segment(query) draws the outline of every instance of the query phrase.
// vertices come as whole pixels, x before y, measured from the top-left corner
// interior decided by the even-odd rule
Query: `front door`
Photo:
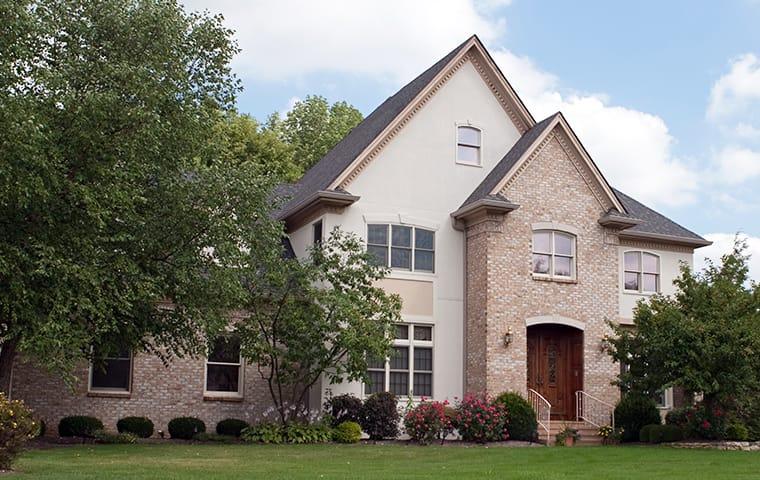
[[[552,405],[551,412],[552,420],[575,420],[575,392],[583,388],[583,332],[573,328],[560,325],[536,325],[528,328],[528,388],[535,390],[547,399]]]

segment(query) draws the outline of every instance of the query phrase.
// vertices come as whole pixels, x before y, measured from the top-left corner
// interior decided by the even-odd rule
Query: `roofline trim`
[[[359,196],[349,194],[335,191],[323,190],[319,190],[292,207],[278,215],[278,219],[284,220],[301,210],[312,205],[313,204],[322,202],[337,206],[348,206],[359,200]]]
[[[480,214],[497,214],[504,215],[517,209],[520,205],[503,200],[485,198],[474,202],[458,209],[450,214],[455,226],[463,226],[463,222],[469,217]]]
[[[714,243],[708,240],[655,233],[634,231],[621,231],[618,236],[624,239],[643,240],[658,241],[664,243],[683,245],[697,248],[711,245]]]

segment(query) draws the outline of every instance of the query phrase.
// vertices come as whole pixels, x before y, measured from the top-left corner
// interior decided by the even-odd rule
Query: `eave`
[[[599,224],[605,227],[614,229],[623,230],[630,228],[643,223],[643,220],[630,217],[613,212],[608,212],[598,220]]]
[[[468,225],[491,216],[502,216],[519,208],[519,205],[504,200],[488,198],[478,200],[455,211],[451,215],[455,229],[462,230]]]
[[[618,235],[622,239],[628,239],[635,240],[650,241],[667,244],[686,246],[696,248],[712,245],[713,242],[707,240],[694,238],[675,236],[671,235],[625,230]]]
[[[290,232],[302,225],[316,214],[325,209],[342,209],[351,205],[360,199],[360,197],[346,192],[325,190],[321,190],[314,193],[278,216],[279,219],[285,222],[286,231]]]

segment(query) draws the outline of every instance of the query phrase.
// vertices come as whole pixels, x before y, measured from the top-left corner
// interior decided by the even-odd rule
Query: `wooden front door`
[[[547,399],[552,405],[551,412],[552,419],[561,420],[575,420],[575,392],[583,389],[583,335],[582,331],[569,327],[558,325],[539,325],[528,328],[528,388],[535,390]]]

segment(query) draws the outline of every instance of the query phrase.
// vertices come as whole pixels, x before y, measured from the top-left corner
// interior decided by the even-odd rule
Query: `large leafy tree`
[[[269,117],[267,124],[268,129],[277,133],[294,149],[293,159],[298,169],[298,173],[302,174],[312,166],[341,140],[363,119],[362,113],[346,102],[341,101],[331,104],[323,96],[308,96],[303,100],[296,102],[283,120],[277,112]]]
[[[324,243],[316,245],[305,259],[283,259],[280,250],[263,245],[251,250],[250,262],[240,272],[247,288],[239,303],[245,314],[235,325],[235,332],[240,337],[242,355],[258,366],[261,377],[266,381],[272,400],[283,423],[296,419],[304,415],[305,400],[310,390],[321,377],[332,383],[348,380],[366,379],[367,358],[385,358],[390,352],[393,324],[400,319],[401,299],[386,292],[376,284],[386,273],[385,269],[372,262],[361,241],[355,236],[335,229]]]
[[[664,387],[677,386],[692,394],[702,393],[707,406],[729,403],[736,399],[758,394],[760,390],[760,285],[749,282],[747,258],[744,253],[746,245],[737,240],[732,253],[724,256],[719,263],[709,262],[703,272],[695,275],[687,265],[682,267],[681,276],[674,282],[679,291],[673,296],[655,296],[638,304],[634,317],[635,328],[616,327],[617,337],[609,339],[612,358],[628,365],[629,369],[620,376],[620,383],[625,389],[651,395]]]
[[[241,236],[279,244],[279,225],[268,220],[266,198],[270,183],[251,162],[232,163],[216,160],[220,148],[214,141],[220,116],[231,109],[239,86],[228,65],[237,49],[220,17],[185,12],[174,0],[20,0],[0,3],[0,226],[0,374],[6,381],[14,356],[20,350],[47,367],[63,372],[90,355],[92,344],[102,351],[117,348],[116,343],[169,356],[200,352],[205,340],[227,322],[225,312],[234,301],[239,282],[229,267],[239,261]]]

